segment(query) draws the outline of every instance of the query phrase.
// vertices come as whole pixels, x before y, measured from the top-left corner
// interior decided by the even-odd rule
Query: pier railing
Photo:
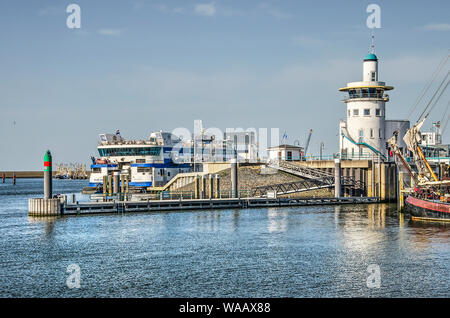
[[[163,191],[156,193],[123,193],[116,195],[111,195],[111,196],[99,194],[91,195],[91,201],[97,202],[114,201],[124,201],[139,200],[143,201],[150,200],[189,200],[196,199],[195,195],[195,191]],[[201,191],[199,199],[229,199],[233,198],[233,194],[231,190],[223,190],[214,193],[211,198],[209,191],[205,193]],[[238,198],[247,198],[254,197],[256,192],[255,189],[240,189],[238,192]]]

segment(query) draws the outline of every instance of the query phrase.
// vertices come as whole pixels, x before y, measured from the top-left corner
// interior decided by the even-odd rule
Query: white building
[[[389,96],[385,92],[393,89],[393,86],[387,86],[385,82],[379,81],[378,66],[378,59],[375,54],[370,53],[365,56],[363,63],[363,80],[359,82],[353,82],[347,83],[347,86],[338,90],[348,92],[348,96],[342,101],[347,105],[346,113],[347,119],[340,121],[339,130],[339,137],[340,153],[342,158],[355,159],[365,159],[379,157],[387,160],[388,154],[386,147],[386,142],[393,134],[395,130],[399,130],[398,144],[406,154],[406,146],[403,140],[403,135],[409,127],[409,121],[403,120],[385,120],[386,104],[389,100]]]
[[[269,153],[269,160],[276,160],[281,161],[279,160],[288,161],[296,161],[301,160],[301,159],[303,155],[303,147],[296,146],[292,145],[282,144],[282,145],[271,147],[267,149]]]

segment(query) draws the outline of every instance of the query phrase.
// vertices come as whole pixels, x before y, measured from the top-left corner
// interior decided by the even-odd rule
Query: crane
[[[312,133],[312,131],[314,130],[310,129],[308,137],[305,145],[304,152],[304,157],[306,157],[307,151],[309,146]]]

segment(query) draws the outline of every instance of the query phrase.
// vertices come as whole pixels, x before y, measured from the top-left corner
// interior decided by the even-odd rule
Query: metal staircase
[[[327,178],[334,178],[334,175],[320,170],[319,169],[311,168],[304,166],[285,161],[270,160],[267,164],[269,167],[283,171],[306,179],[315,180]]]
[[[311,168],[296,164],[284,161],[269,161],[267,165],[270,167],[295,175],[302,177],[304,180],[286,183],[256,187],[252,189],[254,196],[259,196],[263,197],[266,196],[268,191],[276,192],[277,195],[294,193],[334,187],[335,180],[334,175],[314,168]],[[363,182],[355,180],[355,177],[345,176],[341,176],[341,184],[344,189],[349,189],[356,196],[363,194],[365,186]]]

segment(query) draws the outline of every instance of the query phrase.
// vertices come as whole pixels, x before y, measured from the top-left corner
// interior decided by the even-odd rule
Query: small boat
[[[444,202],[439,201],[441,200],[435,200],[423,199],[412,196],[408,196],[405,202],[405,209],[410,213],[412,221],[413,220],[438,221],[450,221],[450,203]]]
[[[448,81],[446,86],[442,85],[447,81],[448,72],[447,75],[436,90],[433,96],[412,128],[407,129],[406,133],[403,138],[408,150],[413,154],[413,160],[416,169],[414,169],[403,156],[397,143],[398,131],[394,132],[394,134],[387,142],[393,152],[398,157],[400,162],[409,174],[414,184],[414,189],[409,190],[409,194],[405,201],[405,211],[410,213],[412,220],[439,221],[450,221],[450,182],[448,172],[448,165],[445,169],[447,172],[438,176],[428,162],[422,149],[421,145],[425,139],[420,130],[434,106],[430,107],[432,101],[436,104],[448,86]],[[444,63],[449,59],[447,55]],[[438,96],[435,101],[434,96]],[[422,98],[425,93],[420,97]]]

